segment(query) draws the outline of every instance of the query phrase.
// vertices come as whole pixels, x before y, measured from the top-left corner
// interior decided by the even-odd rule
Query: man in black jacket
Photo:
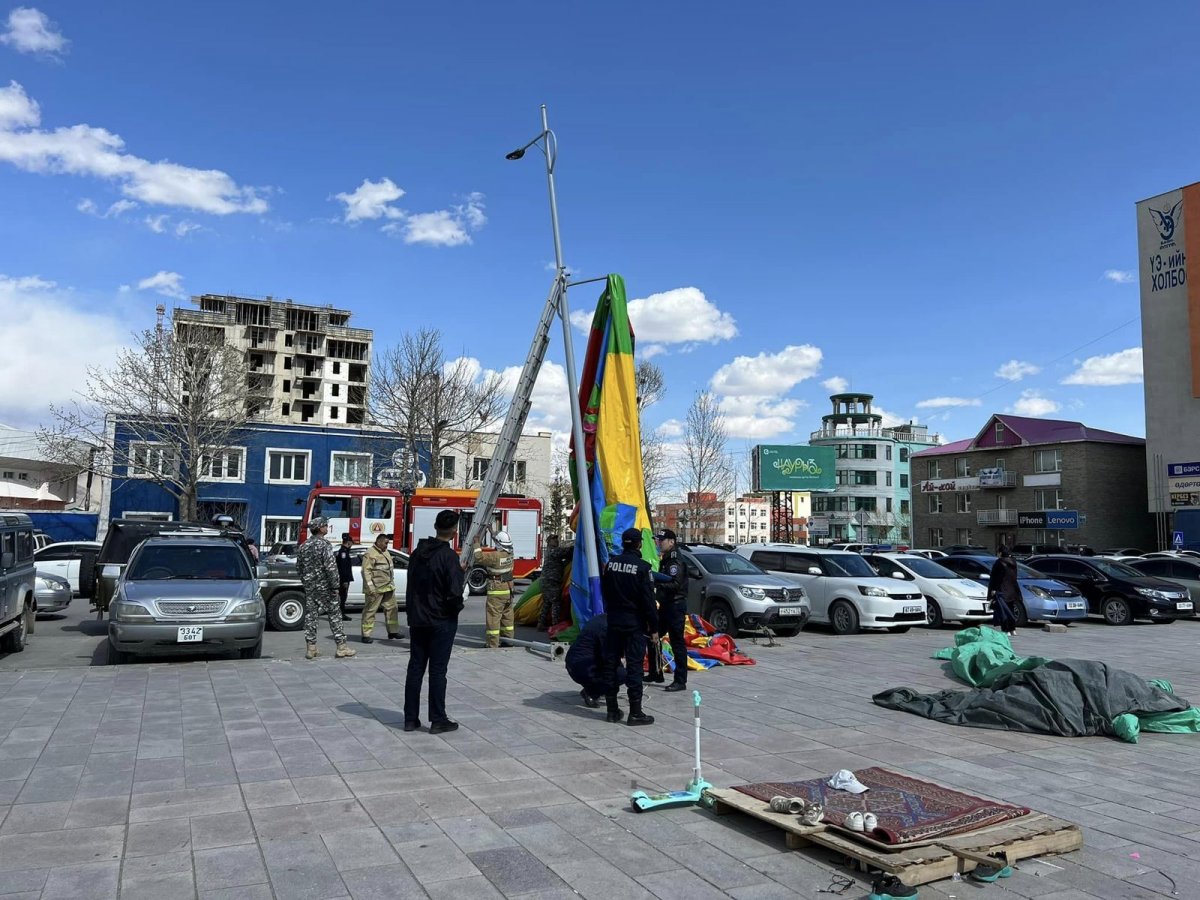
[[[420,729],[419,711],[422,685],[427,667],[429,672],[428,704],[431,735],[457,730],[459,724],[448,718],[445,708],[448,665],[458,624],[458,616],[463,607],[464,571],[451,544],[458,530],[459,512],[452,510],[441,510],[435,520],[436,538],[422,538],[410,558],[407,578],[406,609],[411,646],[405,686],[404,731],[409,732]]]
[[[339,608],[342,621],[350,621],[351,617],[347,614],[346,609],[349,587],[353,580],[352,555],[351,550],[353,545],[351,535],[343,532],[341,544],[335,555],[339,577]]]
[[[582,629],[566,654],[565,665],[570,677],[582,687],[581,696],[586,706],[596,709],[599,705],[599,698],[607,695],[609,691],[604,679],[603,666],[604,649],[607,632],[607,615],[601,614],[590,619]],[[626,672],[624,666],[618,666],[616,674],[618,686],[626,681]]]
[[[659,573],[655,579],[658,598],[658,632],[669,636],[675,667],[673,681],[665,690],[671,692],[686,691],[687,671],[687,650],[684,636],[687,599],[687,575],[686,568],[677,548],[675,531],[663,528],[656,536],[660,553]]]
[[[608,560],[601,576],[601,591],[608,619],[608,630],[605,643],[603,679],[606,688],[607,722],[622,722],[624,715],[618,705],[617,692],[619,687],[617,673],[621,658],[625,659],[627,691],[630,708],[627,724],[632,726],[653,724],[655,719],[642,711],[643,677],[647,633],[652,642],[657,641],[657,624],[658,610],[654,598],[652,568],[640,555],[642,536],[640,529],[630,528],[622,533],[622,552]]]

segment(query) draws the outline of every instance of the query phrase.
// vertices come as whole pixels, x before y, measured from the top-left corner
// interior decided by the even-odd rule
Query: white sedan
[[[364,545],[357,545],[352,548],[352,580],[347,593],[347,610],[361,610],[365,605],[365,593],[363,588],[362,561],[368,547]],[[409,563],[409,556],[405,552],[388,548],[393,560],[393,583],[395,587],[394,595],[400,610],[404,610],[407,581],[407,570]],[[469,598],[469,586],[464,583],[464,602]]]
[[[36,568],[39,575],[43,574],[55,576],[68,582],[74,595],[91,596],[95,577],[94,565],[101,546],[99,542],[89,541],[69,541],[50,544],[35,551],[34,556]]]
[[[865,554],[866,561],[883,577],[889,577],[914,583],[926,598],[929,627],[939,627],[949,620],[966,624],[991,621],[992,613],[986,587],[975,581],[967,579],[934,561],[912,554],[898,553]]]

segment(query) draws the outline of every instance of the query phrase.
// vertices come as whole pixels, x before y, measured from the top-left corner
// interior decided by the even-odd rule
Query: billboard
[[[815,447],[803,445],[758,445],[753,449],[751,458],[752,478],[752,489],[756,491],[833,491],[835,487],[835,451],[833,447]]]
[[[1044,510],[1018,513],[1018,527],[1055,530],[1078,529],[1080,525],[1080,518],[1077,510]]]
[[[1167,487],[1171,508],[1183,508],[1200,506],[1200,462],[1172,463],[1167,466]]]

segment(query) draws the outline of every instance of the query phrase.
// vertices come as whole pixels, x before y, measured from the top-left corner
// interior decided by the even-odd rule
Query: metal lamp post
[[[530,147],[537,146],[545,158],[550,211],[556,265],[555,288],[558,298],[558,310],[563,332],[565,360],[571,411],[573,440],[575,448],[575,471],[581,509],[580,530],[583,540],[589,585],[594,585],[599,576],[599,563],[589,481],[587,475],[586,448],[580,405],[567,293],[567,274],[563,258],[560,234],[554,175],[557,156],[557,139],[548,126],[547,108],[544,104],[540,107],[542,130],[538,135],[521,147],[507,154],[506,159],[519,161]]]

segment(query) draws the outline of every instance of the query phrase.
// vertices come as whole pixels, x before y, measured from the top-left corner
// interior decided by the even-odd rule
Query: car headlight
[[[1045,589],[1036,585],[1029,585],[1028,588],[1031,594],[1039,599],[1045,600],[1050,598],[1050,593]]]
[[[110,617],[116,622],[154,622],[155,618],[151,611],[143,605],[125,600],[117,600],[110,605]]]
[[[962,599],[966,597],[966,594],[957,587],[949,584],[940,585],[942,591],[949,596],[958,599]]]
[[[765,599],[766,595],[765,591],[759,588],[742,586],[739,589],[739,593],[744,597],[748,599],[757,600]]]
[[[1143,596],[1153,599],[1160,600],[1164,600],[1169,599],[1167,594],[1165,592],[1149,588],[1136,588],[1136,592]]]
[[[888,597],[886,590],[876,586],[866,586],[860,585],[858,588],[861,594],[865,596],[876,597]]]
[[[250,600],[241,602],[231,610],[224,618],[228,621],[242,621],[255,620],[265,616],[265,606],[261,598],[256,596]]]

